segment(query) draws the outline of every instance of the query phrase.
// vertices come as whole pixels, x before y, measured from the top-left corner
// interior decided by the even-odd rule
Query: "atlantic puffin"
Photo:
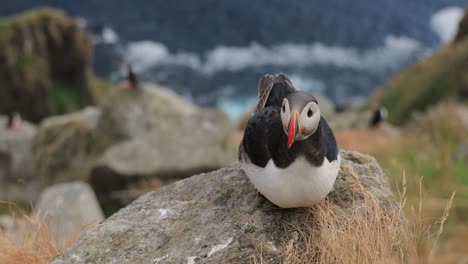
[[[138,79],[132,68],[131,64],[127,63],[126,65],[127,69],[127,78],[125,88],[130,90],[134,89],[138,87]]]
[[[245,128],[244,135],[239,147],[238,157],[243,170],[258,191],[270,201],[280,207],[285,208],[307,207],[322,201],[332,189],[340,168],[340,156],[334,135],[326,121],[321,115],[318,101],[315,97],[305,92],[298,91],[284,74],[280,73],[274,76],[266,75],[260,79],[258,87],[259,102],[255,111]]]
[[[383,120],[386,118],[387,114],[387,112],[385,108],[383,107],[379,107],[374,110],[369,124],[370,128],[379,129],[382,125]]]

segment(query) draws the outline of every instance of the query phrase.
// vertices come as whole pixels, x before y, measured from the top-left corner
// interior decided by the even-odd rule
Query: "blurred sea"
[[[174,0],[48,0],[19,0],[15,1],[4,1],[0,7],[0,16],[10,15],[33,7],[52,6],[66,10],[69,14],[82,17],[83,27],[92,34],[95,47],[94,71],[98,75],[115,83],[124,78],[122,62],[129,60],[144,81],[151,81],[164,85],[189,98],[199,105],[222,108],[235,119],[255,102],[257,80],[265,73],[283,72],[289,75],[299,89],[328,96],[335,102],[362,103],[375,88],[382,84],[392,75],[451,39],[456,31],[466,0],[354,0],[302,1],[266,0],[251,1],[243,0]]]

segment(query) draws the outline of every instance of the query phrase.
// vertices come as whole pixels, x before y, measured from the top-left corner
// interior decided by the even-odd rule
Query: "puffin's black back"
[[[280,114],[280,110],[284,97],[291,92],[286,83],[273,83],[270,91],[263,108],[258,110],[249,121],[246,127],[242,144],[245,150],[253,163],[264,168],[271,158],[271,154],[277,147],[279,142],[280,134],[283,133]]]
[[[265,104],[265,107],[271,106],[274,107],[281,108],[283,101],[283,100],[291,91],[288,90],[288,88],[287,84],[283,83],[277,83],[273,84],[272,89]]]

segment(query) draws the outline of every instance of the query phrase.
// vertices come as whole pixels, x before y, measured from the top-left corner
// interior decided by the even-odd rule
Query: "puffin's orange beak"
[[[298,121],[297,122],[298,112],[296,111],[294,111],[291,117],[290,122],[288,128],[288,149],[291,147],[298,132],[299,128]]]

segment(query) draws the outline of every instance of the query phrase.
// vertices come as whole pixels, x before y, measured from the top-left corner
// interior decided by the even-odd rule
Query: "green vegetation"
[[[72,89],[71,89],[65,84],[59,81],[55,81],[53,80],[51,84],[52,98],[54,112],[59,113],[76,111],[80,109],[80,103],[79,98]]]
[[[468,37],[463,40],[456,43],[452,43],[442,48],[429,57],[424,59],[415,65],[402,72],[390,81],[381,89],[376,92],[373,101],[374,104],[383,104],[389,111],[389,121],[396,124],[401,124],[408,120],[414,112],[423,112],[430,106],[447,98],[459,98],[464,88],[467,84],[464,76],[467,69],[466,62],[468,58]]]

